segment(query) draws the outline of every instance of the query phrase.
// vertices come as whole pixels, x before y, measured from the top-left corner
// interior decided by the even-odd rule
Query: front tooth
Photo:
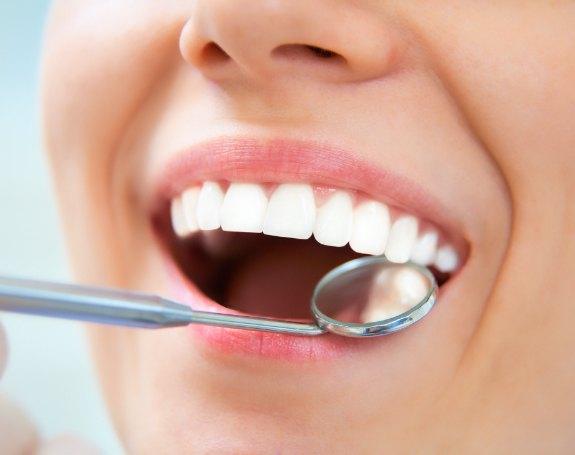
[[[442,247],[437,251],[437,255],[435,259],[435,265],[439,271],[446,273],[451,272],[457,268],[459,261],[458,255],[454,248],[448,245]]]
[[[386,258],[390,261],[398,263],[403,263],[409,260],[412,249],[413,248],[417,238],[418,222],[416,218],[412,216],[403,216],[399,218],[392,224],[385,252]]]
[[[198,199],[199,193],[200,191],[198,187],[194,187],[188,189],[182,193],[182,206],[185,220],[189,230],[192,232],[198,230],[198,225],[197,221],[196,210]]]
[[[314,232],[314,238],[321,244],[329,246],[340,247],[346,245],[349,241],[351,237],[353,220],[353,204],[351,196],[346,191],[337,191],[318,209]]]
[[[389,211],[386,205],[376,201],[370,201],[362,203],[355,208],[354,212],[352,233],[350,241],[350,246],[354,251],[364,254],[381,255],[385,250],[389,232],[390,224],[390,220]]]
[[[231,183],[227,191],[222,206],[220,216],[221,227],[223,231],[239,232],[261,233],[263,228],[263,224],[268,203],[267,197],[263,188],[260,184],[242,183]]]
[[[191,233],[185,220],[182,205],[182,201],[180,197],[176,198],[172,199],[170,209],[172,227],[174,231],[178,237],[184,237]]]
[[[316,216],[316,210],[314,196],[312,187],[307,184],[295,184],[289,183],[279,185],[271,196],[267,210],[263,228],[263,233],[269,235],[299,239],[308,239],[312,234]]]
[[[415,244],[411,253],[411,260],[416,263],[423,265],[428,265],[432,264],[436,256],[438,237],[437,231],[429,231],[419,237]]]
[[[198,225],[201,230],[212,230],[220,228],[220,212],[222,204],[224,200],[224,192],[218,183],[206,181],[202,186],[201,190],[198,197],[196,212]]]

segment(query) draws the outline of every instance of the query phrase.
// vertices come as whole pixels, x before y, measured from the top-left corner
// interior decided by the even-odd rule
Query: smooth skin
[[[194,345],[185,331],[145,332],[108,328],[90,328],[93,351],[113,420],[129,453],[569,453],[575,446],[575,376],[573,288],[575,269],[575,57],[575,1],[373,0],[214,0],[128,1],[68,0],[55,2],[47,28],[42,77],[45,138],[54,173],[73,268],[79,281],[166,294],[165,270],[147,212],[154,174],[181,150],[200,141],[225,134],[259,135],[323,140],[352,150],[357,156],[416,181],[448,208],[456,226],[471,248],[467,263],[436,310],[417,328],[385,339],[375,348],[333,362],[295,365],[279,361],[218,354]],[[302,43],[330,50],[340,58],[323,60],[304,50]]]

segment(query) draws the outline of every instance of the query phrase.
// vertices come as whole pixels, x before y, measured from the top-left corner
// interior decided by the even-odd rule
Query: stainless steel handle
[[[242,329],[286,333],[297,335],[320,335],[325,331],[314,324],[262,318],[196,311],[186,306],[153,295],[128,291],[6,277],[0,277],[0,311],[5,311],[85,321],[90,322],[145,328],[157,328],[181,326],[191,324],[201,324]]]
[[[165,312],[166,301],[156,296],[117,290],[59,283],[55,283],[7,277],[0,277],[0,310],[19,313],[110,324],[119,324],[127,326],[151,328],[181,325],[188,324],[190,309],[182,305],[178,305],[171,310],[178,310],[175,315],[172,311]],[[166,318],[166,313],[172,315]]]

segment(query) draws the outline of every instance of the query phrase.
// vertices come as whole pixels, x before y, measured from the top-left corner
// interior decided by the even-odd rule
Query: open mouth
[[[324,182],[305,181],[301,173],[290,181],[294,173],[285,169],[273,169],[273,162],[263,165],[271,171],[261,172],[262,161],[260,155],[256,164],[246,172],[229,172],[211,162],[207,172],[204,161],[186,165],[166,186],[167,190],[155,215],[156,229],[163,244],[187,283],[209,300],[217,303],[223,311],[293,320],[311,320],[309,305],[314,286],[320,278],[333,268],[349,260],[365,255],[385,255],[390,261],[401,263],[412,261],[429,267],[441,286],[448,282],[462,266],[464,255],[461,239],[455,238],[436,224],[401,207],[388,203],[355,186],[331,185]],[[227,156],[224,152],[216,161],[224,162]],[[244,150],[245,160],[253,160]],[[280,168],[285,167],[286,160],[282,160]],[[234,164],[243,169],[241,163]],[[253,153],[263,153],[261,149]]]

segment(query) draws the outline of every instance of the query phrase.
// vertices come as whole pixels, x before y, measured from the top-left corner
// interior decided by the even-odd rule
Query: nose
[[[381,17],[359,8],[356,2],[344,2],[336,0],[197,0],[193,16],[186,22],[180,36],[180,48],[183,58],[210,79],[221,81],[243,78],[270,80],[302,76],[335,82],[352,82],[380,78],[392,69],[402,48],[402,43],[393,27]]]

